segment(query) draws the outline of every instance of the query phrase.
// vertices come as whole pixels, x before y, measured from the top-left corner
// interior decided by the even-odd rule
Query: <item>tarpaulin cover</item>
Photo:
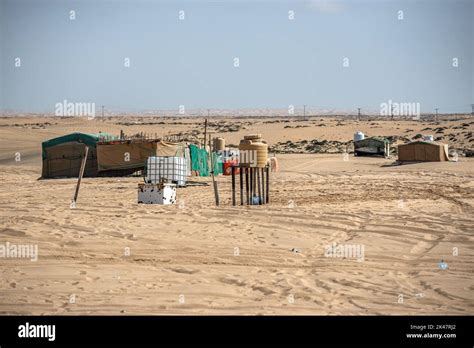
[[[143,169],[149,156],[155,156],[156,152],[156,143],[145,141],[135,141],[130,143],[124,142],[125,143],[99,144],[97,146],[97,155],[98,171],[119,170],[131,169],[135,168],[138,170]]]
[[[378,137],[372,137],[357,141],[354,141],[354,151],[359,154],[367,154],[365,155],[374,154],[381,154],[381,155],[385,154],[385,146],[390,143],[387,139]]]
[[[85,144],[83,143],[72,141],[74,142],[61,143],[51,147],[44,148],[42,171],[42,178],[68,177],[78,177],[82,160],[85,152]],[[96,176],[98,171],[97,168],[97,159],[96,148],[90,145],[84,173],[84,177]]]
[[[222,155],[215,152],[212,152],[213,160],[214,175],[223,174]]]
[[[189,147],[191,158],[191,170],[197,172],[199,176],[209,176],[210,174],[209,162],[208,153],[205,149],[201,149],[196,146],[192,144]],[[222,174],[223,170],[221,157],[217,152],[212,152],[212,156],[213,170],[215,175]]]
[[[209,176],[208,155],[207,151],[205,149],[201,149],[196,146],[192,144],[189,147],[191,155],[191,170],[197,172],[199,176]]]
[[[50,139],[42,143],[42,155],[44,160],[46,158],[46,154],[45,149],[51,147],[61,144],[66,143],[74,142],[81,143],[85,144],[90,147],[96,147],[97,142],[102,138],[111,139],[115,138],[114,136],[108,133],[101,133],[95,134],[76,132],[70,134]]]
[[[182,143],[174,143],[162,141],[161,141],[157,143],[156,144],[156,155],[154,156],[163,157],[184,157],[185,151],[186,146]]]

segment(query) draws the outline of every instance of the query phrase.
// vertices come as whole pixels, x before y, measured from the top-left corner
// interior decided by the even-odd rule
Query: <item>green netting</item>
[[[214,171],[214,175],[222,174],[223,173],[223,169],[221,155],[215,152],[212,153]]]
[[[199,176],[209,176],[208,158],[208,154],[206,150],[204,149],[200,149],[196,146],[192,144],[189,146],[191,157],[191,170],[199,172]]]

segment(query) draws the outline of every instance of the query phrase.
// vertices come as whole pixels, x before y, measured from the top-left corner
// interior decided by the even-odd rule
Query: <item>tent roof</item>
[[[360,144],[373,142],[388,143],[389,143],[389,140],[383,137],[373,136],[374,137],[369,137],[361,140],[355,141],[356,143]]]
[[[399,146],[410,145],[423,144],[428,145],[441,146],[445,145],[434,141],[417,140],[406,144],[402,144]]]
[[[97,134],[76,132],[47,140],[42,143],[42,158],[46,160],[46,149],[51,147],[65,143],[72,142],[78,142],[83,143],[90,147],[96,147],[97,143],[100,139],[102,137],[110,138],[114,138],[114,136],[106,132],[102,132]]]
[[[46,148],[58,145],[63,143],[70,142],[80,142],[85,144],[89,146],[96,147],[97,143],[101,137],[105,137],[109,138],[113,137],[111,134],[103,132],[96,134],[76,132],[47,140],[42,143],[43,150]]]

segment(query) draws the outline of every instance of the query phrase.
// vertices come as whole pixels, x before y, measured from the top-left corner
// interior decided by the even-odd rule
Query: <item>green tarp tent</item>
[[[390,143],[387,139],[380,137],[371,137],[358,141],[354,141],[354,155],[360,156],[377,155],[385,156]]]
[[[114,136],[108,133],[91,134],[76,132],[42,142],[42,161],[43,159],[42,174],[42,178],[69,177],[76,177],[78,176],[81,163],[85,149],[85,145],[89,147],[89,151],[85,169],[84,176],[96,176],[98,172],[97,155],[97,143],[100,141],[114,140]]]

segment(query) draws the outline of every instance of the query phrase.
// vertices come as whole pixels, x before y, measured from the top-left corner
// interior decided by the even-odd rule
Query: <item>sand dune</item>
[[[259,207],[230,207],[230,177],[217,177],[223,203],[219,208],[214,206],[211,185],[178,189],[178,206],[150,206],[137,204],[137,188],[140,178],[84,178],[76,209],[69,208],[75,185],[75,179],[37,180],[41,170],[38,150],[41,139],[68,129],[54,126],[54,130],[30,130],[30,139],[16,138],[2,139],[0,183],[0,243],[37,244],[39,251],[37,263],[26,259],[1,259],[0,314],[361,314],[472,314],[474,310],[473,282],[474,256],[474,160],[462,157],[458,163],[431,163],[391,166],[393,159],[350,157],[346,162],[341,155],[280,155],[281,172],[272,175],[271,205]],[[364,246],[364,259],[327,257],[324,250],[333,243]],[[31,157],[17,163],[7,159],[22,141]],[[437,267],[441,259],[450,266],[446,271]],[[15,130],[5,127],[0,132],[13,134]],[[209,178],[195,178],[196,181],[210,182]],[[453,255],[453,248],[457,248],[458,256]]]

